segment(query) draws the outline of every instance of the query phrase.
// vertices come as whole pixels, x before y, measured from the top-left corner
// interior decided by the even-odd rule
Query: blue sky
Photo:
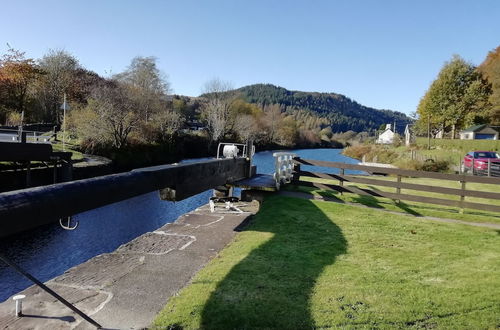
[[[64,49],[77,57],[83,66],[105,76],[123,71],[135,56],[155,56],[162,71],[168,75],[175,93],[194,96],[199,95],[204,82],[215,77],[232,82],[234,87],[257,83],[270,83],[297,90],[341,93],[365,105],[377,108],[397,110],[408,113],[414,111],[420,99],[445,62],[457,54],[477,65],[481,63],[489,51],[500,45],[500,0],[452,1],[387,1],[381,0],[347,1],[205,0],[152,1],[104,0],[41,1],[1,0],[2,13],[0,24],[0,52],[4,54],[8,42],[13,48],[25,51],[28,57],[40,58],[50,49]]]

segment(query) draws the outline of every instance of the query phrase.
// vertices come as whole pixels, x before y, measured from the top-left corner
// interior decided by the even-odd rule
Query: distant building
[[[411,126],[408,123],[405,128],[404,134],[405,140],[405,144],[406,146],[410,146],[411,144],[415,142],[415,135],[413,134]]]
[[[443,138],[445,134],[445,133],[444,129],[440,129],[435,133],[434,138],[439,139],[443,139]]]
[[[376,141],[377,144],[391,144],[393,143],[395,134],[391,128],[391,124],[388,124],[387,123],[386,128],[378,137]]]
[[[460,139],[467,140],[481,139],[494,140],[498,140],[499,136],[499,132],[497,129],[485,124],[481,125],[476,125],[460,131]]]

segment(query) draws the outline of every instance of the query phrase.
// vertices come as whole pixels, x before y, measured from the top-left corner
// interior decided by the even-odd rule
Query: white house
[[[407,124],[405,128],[404,134],[405,138],[405,144],[406,146],[410,146],[410,144],[414,142],[414,137],[411,131],[410,127],[411,126]]]
[[[391,124],[387,124],[386,127],[386,128],[383,132],[379,134],[379,136],[376,141],[376,143],[381,144],[391,144],[393,143],[395,134],[391,128]]]

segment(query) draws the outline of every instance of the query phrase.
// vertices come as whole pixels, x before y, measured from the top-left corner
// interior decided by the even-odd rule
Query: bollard
[[[22,300],[27,296],[23,295],[17,295],[13,297],[13,299],[15,302],[16,303],[15,308],[15,315],[18,317],[22,317]]]

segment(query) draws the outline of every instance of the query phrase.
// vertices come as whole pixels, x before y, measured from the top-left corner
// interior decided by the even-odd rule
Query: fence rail
[[[321,183],[297,180],[293,183],[305,186],[351,193],[368,196],[379,197],[448,206],[481,210],[485,211],[500,212],[500,205],[465,201],[465,197],[471,197],[494,200],[500,200],[500,193],[466,189],[466,183],[478,183],[500,185],[500,178],[474,176],[407,170],[333,162],[303,159],[296,157],[294,161],[296,165],[295,170],[299,177],[308,177],[339,181],[338,185],[327,183]],[[459,182],[462,188],[449,188],[440,186],[402,182],[404,177],[427,178]],[[388,181],[365,176],[345,175],[345,169],[362,171],[370,173],[391,174],[397,176],[397,181]],[[460,200],[414,195],[407,193],[401,193],[401,189],[434,193],[461,197]],[[300,170],[302,165],[335,168],[340,170],[340,174],[323,173]],[[395,192],[389,192],[376,189],[360,188],[353,186],[345,186],[343,182],[349,182],[375,186],[395,188]]]

